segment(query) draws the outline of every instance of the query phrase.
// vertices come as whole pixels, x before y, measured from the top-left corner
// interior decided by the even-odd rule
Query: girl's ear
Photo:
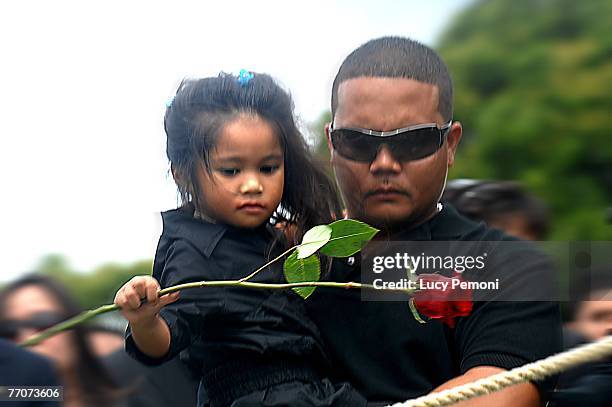
[[[171,165],[171,172],[174,180],[177,185],[185,185],[185,178],[183,174],[173,165]]]
[[[183,204],[190,202],[197,204],[197,200],[196,193],[195,189],[191,182],[189,177],[182,171],[173,165],[172,164],[170,169],[174,180],[178,188]]]
[[[171,165],[171,172],[176,185],[179,189],[179,191],[183,191],[185,193],[189,196],[193,196],[193,192],[194,192],[188,177],[184,173],[184,172],[180,170],[173,165]]]

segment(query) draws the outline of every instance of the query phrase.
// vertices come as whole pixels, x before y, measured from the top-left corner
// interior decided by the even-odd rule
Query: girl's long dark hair
[[[113,404],[121,393],[102,363],[95,355],[88,342],[86,328],[81,324],[72,329],[73,344],[77,354],[77,365],[74,369],[80,382],[80,393],[88,406],[108,406]],[[61,308],[60,313],[64,314],[66,319],[75,316],[83,310],[76,302],[70,293],[59,283],[47,276],[36,274],[31,274],[6,285],[0,293],[0,319],[7,315],[6,304],[9,297],[20,288],[31,286],[39,287],[52,296]]]
[[[197,172],[203,161],[207,171],[210,171],[209,156],[223,127],[242,114],[256,115],[269,122],[276,130],[284,154],[285,184],[281,202],[282,209],[275,214],[276,220],[284,223],[294,231],[291,245],[299,241],[305,231],[312,226],[329,222],[340,217],[340,206],[334,184],[314,160],[305,141],[297,127],[294,116],[292,98],[269,75],[254,73],[252,79],[246,84],[241,84],[235,76],[223,73],[216,77],[183,81],[165,115],[164,124],[167,137],[167,154],[184,204],[190,203],[200,209],[201,196],[197,186]]]

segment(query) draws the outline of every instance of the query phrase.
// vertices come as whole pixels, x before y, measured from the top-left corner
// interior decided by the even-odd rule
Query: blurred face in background
[[[13,340],[18,343],[23,341],[45,328],[49,327],[66,318],[60,305],[50,293],[40,286],[34,285],[27,285],[19,288],[8,296],[4,305],[5,313],[2,320],[16,321],[19,327]],[[71,332],[65,332],[47,339],[37,345],[30,347],[29,349],[51,359],[59,370],[64,371],[75,365],[76,357]]]
[[[591,340],[596,340],[608,335],[612,335],[612,290],[602,290],[592,294],[591,298],[599,300],[582,301],[576,313],[575,320],[569,324],[569,326]]]
[[[529,220],[525,214],[519,213],[510,213],[498,216],[487,222],[488,226],[503,230],[507,234],[526,240],[542,240],[541,236],[537,236],[532,230],[529,223]]]

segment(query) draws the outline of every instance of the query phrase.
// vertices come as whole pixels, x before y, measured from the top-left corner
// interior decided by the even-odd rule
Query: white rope
[[[514,369],[497,374],[466,384],[403,402],[394,404],[389,407],[437,407],[450,405],[457,402],[492,393],[516,384],[529,381],[540,380],[581,364],[598,360],[612,354],[612,336],[608,336],[598,341],[578,347]]]

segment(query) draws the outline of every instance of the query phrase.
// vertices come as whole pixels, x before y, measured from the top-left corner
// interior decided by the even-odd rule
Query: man
[[[387,37],[370,41],[357,49],[345,59],[334,81],[332,92],[332,123],[326,128],[333,169],[350,218],[362,220],[380,229],[379,238],[401,241],[508,240],[507,236],[462,217],[449,205],[442,206],[438,203],[462,133],[461,123],[452,120],[452,83],[445,65],[434,51],[414,41],[403,38]],[[407,301],[395,302],[362,301],[359,292],[347,290],[318,289],[307,302],[311,316],[320,328],[339,377],[348,380],[372,402],[396,402],[466,383],[539,359],[560,350],[560,321],[557,305],[547,302],[476,302],[470,315],[459,320],[453,329],[435,320],[421,325],[411,316]],[[537,386],[529,382],[487,396],[470,400],[461,405],[536,406],[540,400]],[[359,257],[334,261],[329,279],[339,281],[360,281]],[[528,265],[514,264],[517,273],[530,272]]]

